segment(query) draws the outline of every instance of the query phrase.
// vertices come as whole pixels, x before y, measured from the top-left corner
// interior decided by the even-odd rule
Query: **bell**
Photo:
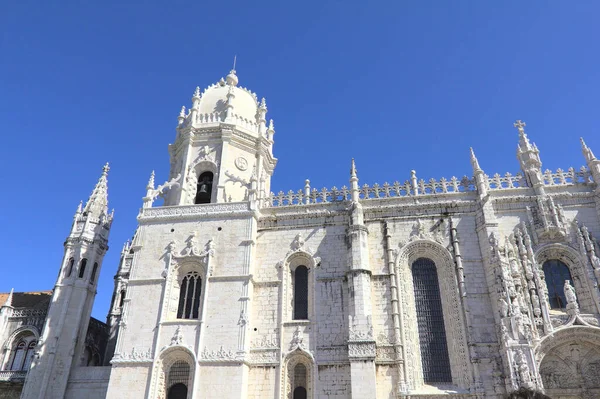
[[[207,191],[208,185],[204,183],[202,184],[201,184],[200,188],[198,192],[198,193],[205,194],[209,191]]]

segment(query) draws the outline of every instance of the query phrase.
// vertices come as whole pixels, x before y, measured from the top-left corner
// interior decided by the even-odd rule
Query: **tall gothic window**
[[[69,277],[71,276],[74,264],[74,258],[71,257],[68,262],[68,265],[66,271],[66,276],[64,277]]]
[[[180,319],[197,319],[199,314],[200,299],[202,284],[202,280],[197,272],[192,272],[185,275],[181,283],[177,316]]]
[[[553,259],[546,261],[543,265],[543,269],[547,286],[549,302],[552,309],[559,309],[566,308],[567,303],[564,292],[564,288],[565,280],[572,280],[570,272],[567,266],[560,260]]]
[[[305,365],[299,362],[294,368],[293,393],[293,399],[307,399],[307,392],[306,388],[307,380],[307,370]]]
[[[167,399],[186,399],[188,390],[187,384],[189,383],[190,367],[188,363],[184,361],[177,361],[169,369],[167,385]]]
[[[87,259],[85,258],[81,260],[79,269],[79,273],[78,277],[81,278],[83,278],[85,273],[85,269],[87,264]]]
[[[37,342],[32,335],[30,336],[19,339],[12,349],[11,354],[10,360],[6,368],[13,371],[24,371],[28,369],[32,361],[35,347]]]
[[[197,184],[197,190],[195,200],[195,204],[199,204],[210,203],[211,199],[213,180],[213,172],[204,172],[199,176]]]
[[[296,267],[293,273],[293,320],[308,320],[308,268],[302,265]]]
[[[432,260],[425,258],[419,258],[412,265],[412,271],[418,329],[424,381],[428,383],[448,383],[452,381],[449,357],[447,345],[443,313],[436,266]]]
[[[93,267],[90,279],[90,283],[93,284],[95,279],[98,267],[98,263],[96,261],[93,266]]]
[[[123,308],[124,304],[124,300],[126,299],[126,291],[127,290],[123,289],[120,291],[119,306],[121,308]]]

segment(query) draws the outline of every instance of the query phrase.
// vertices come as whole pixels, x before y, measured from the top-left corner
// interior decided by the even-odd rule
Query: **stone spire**
[[[103,168],[103,172],[87,202],[83,211],[87,216],[91,216],[99,219],[103,213],[106,216],[108,216],[108,198],[107,175],[110,168],[108,163],[106,163]]]
[[[474,151],[472,147],[470,147],[470,159],[471,163],[474,173],[476,173],[481,170],[478,160],[475,155]]]
[[[531,144],[524,130],[526,124],[520,120],[517,120],[513,125],[518,129],[519,135],[519,144],[517,150],[517,156],[528,183],[535,191],[537,195],[545,195],[544,184],[541,169],[542,164],[539,154],[539,150],[535,144]]]
[[[582,137],[581,139],[582,151],[585,158],[589,170],[595,182],[600,182],[600,160],[597,159],[592,151],[586,144]],[[597,186],[597,191],[600,192],[600,183]]]
[[[359,190],[357,172],[354,158],[352,158],[351,165],[351,169],[350,174],[351,174],[349,182],[350,182],[351,196],[352,202],[358,202],[359,200]]]
[[[527,124],[520,120],[518,120],[512,125],[517,128],[519,133],[519,148],[521,151],[532,150],[533,148],[525,132],[524,128]]]
[[[484,173],[479,164],[478,160],[475,155],[473,148],[471,146],[470,151],[470,159],[477,188],[477,190],[481,198],[485,197],[487,194],[487,179]]]
[[[3,306],[8,306],[12,307],[13,296],[14,288],[11,288],[10,292],[6,301]]]
[[[595,155],[594,154],[591,149],[587,146],[583,138],[581,136],[580,140],[583,154],[587,162],[595,161],[596,159]]]

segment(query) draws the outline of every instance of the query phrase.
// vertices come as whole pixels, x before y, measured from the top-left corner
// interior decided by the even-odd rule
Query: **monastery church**
[[[543,171],[540,151],[528,138],[523,121],[514,123],[517,158],[506,166],[520,173],[486,174],[471,149],[472,177],[422,180],[412,171],[407,181],[360,186],[358,168],[351,162],[347,186],[318,190],[307,183],[297,191],[271,193],[271,179],[276,165],[273,120],[267,122],[267,102],[240,85],[234,69],[225,78],[193,95],[190,109],[181,108],[173,144],[169,144],[170,172],[168,181],[159,185],[150,177],[133,239],[123,246],[119,265],[103,265],[114,215],[108,212],[108,165],[104,169],[87,203],[76,210],[52,291],[0,294],[0,398],[47,399],[151,398],[156,399],[344,399],[438,398],[500,399],[521,388],[540,391],[554,399],[600,399],[600,161],[581,139],[583,167]],[[106,323],[90,317],[100,273],[115,273],[113,295]]]

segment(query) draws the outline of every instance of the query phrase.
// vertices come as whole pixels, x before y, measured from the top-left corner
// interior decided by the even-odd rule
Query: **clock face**
[[[235,161],[235,165],[238,169],[243,171],[247,170],[248,166],[248,161],[243,157],[238,157]]]

